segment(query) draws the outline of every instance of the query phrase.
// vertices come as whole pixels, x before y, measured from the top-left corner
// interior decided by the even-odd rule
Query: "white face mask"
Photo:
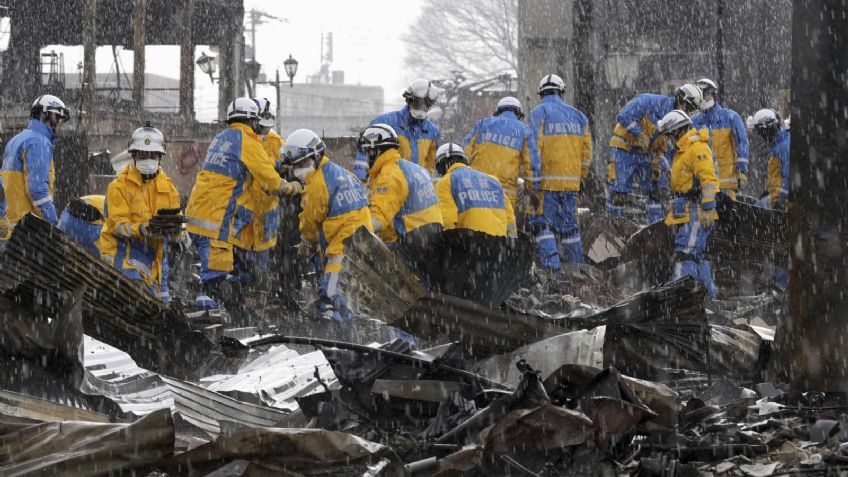
[[[710,109],[715,105],[715,100],[713,99],[709,99],[711,100],[705,100],[701,102],[699,110],[706,111]]]
[[[410,114],[414,119],[421,120],[427,118],[427,110],[414,109],[410,108]]]
[[[136,167],[140,173],[146,175],[150,175],[154,174],[158,172],[159,166],[159,160],[155,159],[144,159],[142,160],[136,160]]]
[[[315,170],[314,163],[308,167],[298,168],[293,171],[294,175],[300,182],[305,183],[306,179],[311,172]]]
[[[700,115],[701,114],[701,110],[696,110],[689,114],[690,119],[694,118]]]

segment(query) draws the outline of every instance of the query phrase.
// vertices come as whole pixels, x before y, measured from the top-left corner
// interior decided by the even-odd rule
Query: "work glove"
[[[281,186],[280,191],[280,195],[290,196],[299,195],[303,193],[303,187],[299,181],[287,181],[283,180]]]
[[[737,172],[737,180],[738,188],[741,189],[747,187],[748,183],[747,175],[743,172],[739,171],[741,172]]]
[[[144,223],[139,225],[139,232],[142,238],[148,239],[151,238],[161,237],[164,234],[160,228],[153,227],[148,223]]]
[[[0,238],[4,238],[8,236],[10,230],[9,225],[7,218],[4,216],[0,218]]]
[[[646,134],[642,134],[637,137],[636,141],[632,145],[636,148],[637,152],[644,153],[648,152],[650,145],[650,137]]]
[[[182,230],[182,225],[188,221],[181,213],[164,213],[161,209],[157,214],[153,216],[147,226],[148,229],[158,231],[160,235],[167,235],[165,236],[178,235]]]
[[[168,238],[169,242],[176,248],[178,254],[182,255],[188,252],[192,244],[190,236],[187,232],[183,231],[181,233],[173,235]]]
[[[305,240],[302,240],[298,246],[297,244],[297,256],[301,258],[307,258],[315,253],[315,244],[312,243]]]
[[[702,227],[707,228],[712,228],[715,222],[714,214],[714,210],[705,210],[701,209],[699,215],[699,221]]]

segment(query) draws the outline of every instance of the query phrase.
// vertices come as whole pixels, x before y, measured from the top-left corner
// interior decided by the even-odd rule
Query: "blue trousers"
[[[711,230],[703,227],[698,221],[699,207],[694,201],[689,207],[690,219],[688,223],[678,225],[675,241],[672,277],[673,281],[686,276],[691,276],[701,282],[705,287],[710,298],[716,299],[718,291],[713,278],[710,262],[706,258],[705,252]]]
[[[561,267],[561,262],[572,263],[584,263],[581,238],[576,217],[576,204],[577,192],[553,191],[543,191],[540,196],[542,213],[531,218],[530,222],[534,229],[538,253],[543,269],[557,274]]]
[[[650,197],[656,193],[658,186],[651,179],[652,174],[651,165],[652,158],[650,154],[641,154],[611,147],[611,154],[614,162],[615,172],[615,179],[611,184],[605,207],[608,214],[622,218],[625,214],[625,206],[617,205],[614,196],[624,194],[631,195],[633,191],[633,183],[637,184],[642,193],[647,195],[645,218],[647,225],[663,219],[665,215],[663,204]]]

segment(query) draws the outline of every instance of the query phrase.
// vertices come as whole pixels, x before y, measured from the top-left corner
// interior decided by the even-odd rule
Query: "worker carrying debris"
[[[378,116],[371,121],[370,125],[379,124],[388,124],[395,130],[398,135],[401,157],[432,172],[434,165],[436,150],[440,136],[439,128],[428,118],[427,114],[437,100],[439,90],[431,81],[424,79],[413,80],[403,94],[406,105],[399,110],[386,113]],[[369,174],[369,166],[366,158],[363,154],[358,152],[352,170],[361,181],[367,181]]]
[[[99,250],[97,245],[103,225],[105,199],[105,195],[90,195],[72,199],[62,212],[57,227],[95,257],[99,257]]]
[[[53,151],[61,125],[70,118],[70,112],[59,98],[51,95],[42,95],[35,100],[30,109],[30,119],[27,129],[13,137],[5,147],[3,158],[3,185],[5,192],[5,210],[8,224],[12,227],[27,214],[31,213],[54,225],[58,222],[57,210],[53,201],[54,174]]]
[[[519,177],[523,176],[528,195],[535,194],[534,180],[538,175],[541,166],[535,136],[529,127],[522,122],[524,115],[521,103],[518,99],[508,96],[501,99],[493,116],[479,120],[463,141],[464,150],[469,159],[469,165],[476,170],[495,177],[499,180],[514,210],[519,192]]]
[[[299,183],[283,181],[266,153],[258,136],[260,113],[257,101],[242,96],[229,105],[227,113],[227,128],[216,135],[209,147],[202,167],[190,196],[186,212],[191,239],[200,257],[201,269],[201,290],[195,301],[195,307],[215,309],[222,303],[232,311],[243,310],[244,295],[242,287],[256,279],[251,272],[255,264],[254,246],[258,242],[253,226],[258,209],[253,190],[258,187],[268,194],[298,195],[302,189]]]
[[[108,186],[104,207],[104,222],[97,245],[102,259],[131,279],[143,282],[152,293],[166,302],[170,301],[168,286],[168,246],[182,241],[184,219],[180,211],[179,195],[171,180],[160,167],[160,162],[165,153],[165,139],[163,134],[149,124],[134,131],[128,150],[134,160]]]
[[[299,218],[302,241],[299,252],[305,256],[312,256],[319,246],[323,269],[319,289],[319,298],[316,303],[318,318],[339,321],[348,321],[355,318],[353,311],[349,309],[346,298],[338,292],[338,281],[344,258],[344,241],[363,225],[372,231],[372,223],[365,189],[353,174],[332,162],[325,154],[325,144],[317,134],[308,129],[298,129],[288,136],[281,152],[283,162],[293,168],[294,175],[303,183],[302,210]]]
[[[736,197],[736,191],[744,188],[747,184],[747,178],[749,158],[749,143],[745,125],[738,113],[730,109],[725,108],[717,103],[718,87],[715,82],[707,78],[697,80],[696,85],[702,90],[703,98],[699,109],[703,112],[692,117],[693,125],[696,129],[707,128],[710,133],[710,146],[713,152],[717,164],[721,191],[732,198]]]
[[[534,178],[537,195],[534,202],[535,210],[531,219],[542,268],[555,276],[559,272],[561,262],[574,263],[583,263],[583,250],[577,220],[577,194],[581,189],[583,180],[587,178],[592,158],[592,142],[588,119],[583,113],[562,100],[565,89],[564,81],[557,75],[549,74],[540,79],[538,91],[542,103],[531,111],[529,119],[530,127],[536,138],[541,163],[539,174]]]
[[[717,216],[715,210],[719,184],[715,169],[712,152],[709,147],[709,132],[705,129],[698,130],[693,127],[690,117],[683,110],[672,110],[659,121],[658,130],[659,137],[665,141],[666,150],[674,154],[671,168],[670,185],[673,198],[664,223],[677,227],[672,260],[673,268],[672,279],[675,280],[687,275],[695,278],[703,283],[711,299],[716,299],[718,290],[713,280],[710,263],[705,254],[710,233]]]
[[[669,96],[646,93],[639,94],[622,108],[616,116],[616,124],[609,145],[613,166],[610,170],[610,186],[605,208],[608,214],[619,217],[623,217],[633,191],[633,181],[637,182],[642,193],[647,194],[645,222],[650,224],[661,220],[664,214],[661,192],[663,185],[662,141],[657,134],[658,121],[674,109],[682,110],[687,115],[696,113],[699,109],[703,96],[701,89],[691,84],[685,84],[677,89],[674,96]]]
[[[508,236],[513,237],[517,235],[514,212],[511,203],[506,199],[504,191],[496,178],[475,170],[468,166],[468,159],[462,148],[452,143],[447,143],[440,146],[436,155],[436,173],[441,177],[436,186],[436,190],[446,230],[461,228],[475,230],[495,236]]]
[[[386,244],[394,244],[400,239],[424,226],[431,225],[426,230],[437,233],[442,230],[443,222],[436,194],[430,174],[425,168],[401,158],[399,150],[399,139],[394,129],[390,125],[377,123],[368,127],[360,135],[357,146],[357,151],[365,156],[369,165],[369,190],[371,221],[375,232]]]

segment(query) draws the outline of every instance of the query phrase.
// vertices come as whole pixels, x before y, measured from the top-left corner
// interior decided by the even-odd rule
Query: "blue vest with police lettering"
[[[400,236],[404,236],[406,232],[404,220],[404,216],[424,210],[437,204],[438,201],[431,177],[427,171],[422,167],[407,160],[398,160],[397,163],[404,175],[408,188],[408,195],[399,212],[394,218],[393,223],[396,233]]]
[[[499,183],[496,179],[467,167],[463,167],[452,172],[451,179],[451,191],[459,213],[475,208],[506,209],[504,192]]]

